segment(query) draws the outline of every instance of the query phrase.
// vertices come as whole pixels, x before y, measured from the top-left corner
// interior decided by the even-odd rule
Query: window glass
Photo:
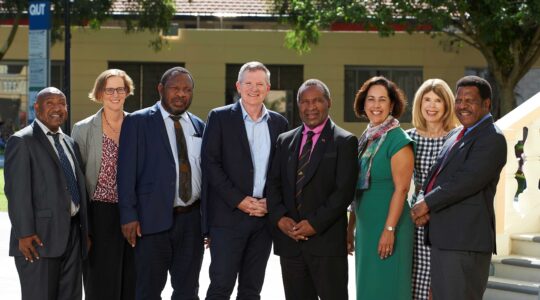
[[[354,101],[356,94],[364,82],[370,78],[376,76],[384,76],[396,83],[399,88],[405,93],[407,100],[407,107],[400,119],[401,122],[411,122],[411,109],[415,91],[419,88],[423,81],[423,72],[421,67],[374,67],[352,66],[345,66],[344,110],[346,122],[367,122],[367,119],[360,119],[355,116],[353,108]]]

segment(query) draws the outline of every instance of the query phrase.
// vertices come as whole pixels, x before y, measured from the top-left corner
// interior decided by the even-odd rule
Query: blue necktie
[[[77,181],[74,174],[73,169],[65,152],[60,142],[59,137],[59,133],[47,133],[52,136],[54,140],[54,144],[59,156],[60,164],[64,173],[69,191],[72,197],[72,200],[76,207],[80,202],[80,196]]]

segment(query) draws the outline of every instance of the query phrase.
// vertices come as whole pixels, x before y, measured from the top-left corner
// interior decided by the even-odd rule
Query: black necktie
[[[66,179],[68,189],[70,193],[72,198],[72,202],[77,206],[79,205],[80,201],[80,196],[77,181],[70,162],[64,150],[64,149],[60,143],[59,137],[59,133],[47,133],[53,137],[55,147],[58,153],[59,158],[62,169]]]
[[[191,168],[188,156],[186,141],[184,133],[181,125],[179,121],[181,117],[177,116],[170,115],[170,117],[174,123],[175,132],[177,148],[179,164],[179,194],[182,201],[187,202],[191,199],[192,194],[191,177]]]
[[[296,195],[297,203],[299,203],[298,200],[302,192],[303,182],[305,175],[305,171],[307,168],[310,158],[313,142],[312,137],[313,139],[314,131],[308,131],[306,140],[299,158],[297,171],[296,186]],[[301,206],[298,204],[298,208]]]

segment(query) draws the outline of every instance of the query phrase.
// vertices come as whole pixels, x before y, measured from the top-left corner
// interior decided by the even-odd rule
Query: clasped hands
[[[411,217],[416,226],[419,227],[424,226],[429,221],[430,217],[429,212],[429,208],[423,199],[414,205],[411,210]]]
[[[316,233],[315,229],[311,225],[307,220],[303,220],[297,223],[293,219],[283,216],[278,222],[278,226],[282,232],[288,236],[296,241],[303,240],[308,240],[308,238]]]
[[[268,213],[267,208],[266,198],[259,199],[249,196],[247,196],[237,205],[238,209],[239,209],[250,216],[261,217],[265,216]]]

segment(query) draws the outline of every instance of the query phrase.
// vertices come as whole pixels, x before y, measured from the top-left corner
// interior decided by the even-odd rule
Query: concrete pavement
[[[18,277],[13,258],[8,256],[9,236],[11,226],[7,212],[0,212],[0,299],[7,300],[13,300],[20,299],[20,287]],[[279,262],[279,258],[272,254],[268,263],[265,280],[261,296],[262,300],[274,300],[285,299],[284,295]],[[208,270],[210,262],[210,253],[206,250],[200,277],[200,296],[203,300],[209,283]],[[354,280],[355,276],[354,267],[354,257],[349,256],[349,299],[355,299],[355,285]],[[172,289],[168,282],[162,294],[163,299],[170,299]],[[236,295],[236,289],[232,295],[231,299],[235,299]]]

